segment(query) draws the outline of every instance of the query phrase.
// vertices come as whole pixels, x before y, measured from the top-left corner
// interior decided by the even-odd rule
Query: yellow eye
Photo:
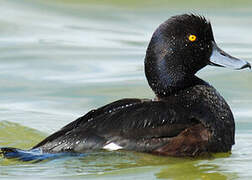
[[[191,35],[188,37],[189,41],[193,42],[198,38],[194,35]]]

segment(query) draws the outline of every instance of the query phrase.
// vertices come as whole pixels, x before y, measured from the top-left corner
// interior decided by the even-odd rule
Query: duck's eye
[[[196,35],[189,35],[188,40],[189,38],[189,41],[193,42],[197,39]]]

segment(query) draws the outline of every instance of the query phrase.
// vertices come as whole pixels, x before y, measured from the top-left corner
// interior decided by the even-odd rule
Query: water
[[[13,146],[21,148],[29,148],[51,133],[92,109],[124,97],[152,98],[153,94],[148,86],[143,73],[143,60],[146,48],[151,35],[157,26],[172,15],[188,12],[194,12],[207,16],[212,22],[216,41],[223,49],[231,54],[252,62],[252,1],[214,1],[203,3],[199,1],[188,1],[170,2],[162,0],[158,1],[125,1],[119,0],[93,1],[75,0],[71,1],[27,0],[0,0],[0,91],[1,95],[0,108],[0,146]],[[42,178],[53,179],[186,179],[252,179],[252,124],[251,120],[252,116],[252,73],[247,70],[238,72],[221,68],[208,67],[198,72],[199,76],[214,85],[225,98],[230,105],[235,116],[237,129],[236,134],[236,143],[231,154],[218,154],[215,158],[187,159],[154,156],[142,153],[126,152],[95,152],[86,157],[78,157],[66,158],[40,163],[24,163],[0,158],[0,178],[7,179],[38,179]]]

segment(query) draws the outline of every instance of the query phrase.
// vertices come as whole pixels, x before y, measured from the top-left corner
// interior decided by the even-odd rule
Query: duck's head
[[[207,65],[212,65],[237,69],[242,69],[247,67],[251,67],[249,63],[243,60],[231,56],[220,49],[215,42],[211,25],[204,17],[191,14],[180,15],[172,17],[159,26],[154,33],[147,49],[145,60],[145,73],[150,86],[156,94],[156,95],[160,97],[169,95],[184,88],[192,86],[196,84],[205,83],[194,75],[195,73]]]

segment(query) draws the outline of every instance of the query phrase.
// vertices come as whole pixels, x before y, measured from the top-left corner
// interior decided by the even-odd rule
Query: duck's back
[[[45,152],[61,152],[65,151],[76,152],[84,152],[96,149],[108,149],[113,150],[122,149],[178,156],[194,156],[206,152],[225,152],[229,151],[234,143],[234,122],[232,114],[228,105],[213,87],[204,85],[197,85],[163,99],[157,101],[133,99],[123,99],[107,105],[96,110],[91,111],[82,117],[64,127],[59,131],[51,135],[33,148],[40,148]]]

